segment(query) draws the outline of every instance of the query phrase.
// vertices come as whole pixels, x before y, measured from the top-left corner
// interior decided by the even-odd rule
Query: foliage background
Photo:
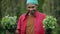
[[[22,13],[26,12],[26,0],[0,0],[0,23],[2,18],[3,17],[7,15],[13,16],[17,16],[17,18],[18,16],[17,21],[19,17]],[[59,34],[60,30],[59,27],[60,29],[60,0],[38,0],[39,3],[38,8],[39,11],[48,15],[51,15],[57,18],[58,21],[57,22],[58,26],[57,24],[58,28],[55,30],[59,30],[57,31],[58,33]],[[1,31],[1,30],[0,29],[0,31]]]

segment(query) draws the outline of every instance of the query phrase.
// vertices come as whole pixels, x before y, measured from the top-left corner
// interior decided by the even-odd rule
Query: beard
[[[33,15],[34,17],[35,11],[29,11],[30,15]]]
[[[37,10],[33,10],[31,11],[29,10],[26,15],[26,16],[30,14],[30,15],[34,16],[34,15],[36,11]]]

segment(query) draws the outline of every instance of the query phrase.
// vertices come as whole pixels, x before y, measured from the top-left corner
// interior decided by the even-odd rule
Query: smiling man
[[[27,13],[22,14],[19,19],[18,22],[16,32],[16,34],[45,34],[44,28],[43,25],[43,21],[46,15],[41,13],[37,10],[38,5],[38,1],[36,0],[27,0],[26,5],[28,11],[27,12]]]

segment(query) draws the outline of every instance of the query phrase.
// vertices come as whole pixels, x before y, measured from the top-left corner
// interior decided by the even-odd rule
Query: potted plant
[[[1,23],[2,27],[10,32],[15,32],[13,31],[17,28],[16,27],[17,16],[8,16],[10,15],[3,17]]]
[[[51,34],[51,33],[56,27],[56,22],[57,22],[56,18],[55,18],[52,16],[46,16],[46,17],[43,22],[46,30],[46,34]]]

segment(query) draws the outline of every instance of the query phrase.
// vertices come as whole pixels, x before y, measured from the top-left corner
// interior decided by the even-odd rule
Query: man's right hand
[[[20,33],[17,29],[15,32],[16,34],[20,34]]]

